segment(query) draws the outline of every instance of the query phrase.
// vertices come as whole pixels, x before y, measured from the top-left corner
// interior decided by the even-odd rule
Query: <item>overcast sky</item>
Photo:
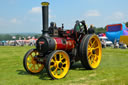
[[[122,23],[128,21],[128,0],[46,0],[44,1],[48,1],[50,4],[49,9],[50,7],[50,21],[55,21],[57,24],[57,26],[61,26],[62,23],[64,23],[65,29],[69,29],[73,28],[76,20],[85,20],[88,25],[93,24],[97,27],[103,27],[107,25],[107,24]],[[41,17],[42,17],[41,11],[41,7],[40,3],[44,0],[1,0],[0,5],[0,33],[24,33],[22,32],[29,33],[41,33],[42,28],[42,21]]]

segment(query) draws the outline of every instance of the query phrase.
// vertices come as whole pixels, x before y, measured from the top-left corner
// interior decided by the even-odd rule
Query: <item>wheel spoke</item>
[[[99,49],[99,48],[98,46],[94,48],[93,49],[97,50],[95,49]]]
[[[51,65],[50,64],[50,69],[54,67],[55,67],[57,66]]]
[[[91,51],[91,47],[89,45],[88,50],[90,53]]]
[[[59,68],[57,68],[53,71],[51,72],[55,75],[57,75],[57,69]]]
[[[32,63],[30,58],[28,56],[27,61],[27,63],[31,64]]]
[[[61,58],[60,56],[60,61],[61,63],[64,58],[62,54],[60,54]]]
[[[95,64],[95,57],[96,57],[94,53],[92,63]]]
[[[91,64],[93,64],[94,59],[94,55],[92,55],[90,59],[89,59]]]
[[[36,67],[34,66],[36,65],[32,64],[32,68]]]
[[[59,56],[59,61],[61,61],[62,57],[61,59],[62,55],[60,53]]]
[[[56,55],[54,55],[54,60],[57,61]]]
[[[63,61],[64,59],[65,58],[61,58],[61,62],[64,62],[66,61]]]
[[[31,63],[33,62],[28,62],[27,60],[27,65],[33,64]]]
[[[65,61],[63,62],[62,63],[62,64],[66,64],[66,61]]]
[[[35,68],[35,64],[33,64],[33,68],[34,72],[36,69]]]
[[[94,40],[91,47],[93,47],[94,43],[95,45],[96,40],[94,38]]]
[[[51,62],[55,62],[55,60],[53,59],[51,59]]]
[[[53,65],[50,65],[50,69],[54,67]]]
[[[91,64],[95,63],[94,62],[94,58],[91,59]]]
[[[64,70],[66,68],[62,66],[61,69]]]
[[[51,63],[53,63],[52,67],[53,66],[55,66],[56,68],[57,63],[58,62],[53,60],[55,59],[51,59]],[[50,66],[51,66],[51,65],[50,64]]]
[[[34,58],[31,53],[30,55],[32,59]]]
[[[63,73],[63,69],[61,67],[60,71],[61,75]]]
[[[98,58],[98,55],[95,54],[95,59],[93,60],[97,62]]]
[[[27,60],[28,61],[31,59],[28,57]]]
[[[37,64],[37,67],[40,68],[39,64]]]
[[[33,64],[30,68],[31,72],[33,70],[31,69],[35,66]]]
[[[93,61],[94,65],[96,63],[98,58],[96,54],[94,54]]]
[[[88,48],[91,48],[91,44],[88,44]]]
[[[91,44],[89,44],[91,48],[92,46],[92,41],[88,42]]]
[[[38,64],[32,64],[32,66],[30,68],[31,71],[35,72],[36,70],[36,65]]]
[[[89,56],[88,54],[88,58],[89,60],[92,55],[92,53],[91,51]]]

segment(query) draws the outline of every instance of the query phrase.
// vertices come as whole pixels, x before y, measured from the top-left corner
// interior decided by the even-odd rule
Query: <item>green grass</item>
[[[35,47],[13,47],[9,46],[11,47],[0,47],[0,85],[128,85],[128,49],[119,49],[107,48],[103,49],[102,58],[101,64],[100,65],[98,69],[94,70],[85,70],[82,66],[80,62],[77,63],[73,65],[72,70],[71,68],[68,74],[65,78],[58,80],[51,80],[48,76],[45,70],[41,73],[36,75],[31,75],[27,73],[24,69],[23,64],[23,58],[24,54],[30,49]]]

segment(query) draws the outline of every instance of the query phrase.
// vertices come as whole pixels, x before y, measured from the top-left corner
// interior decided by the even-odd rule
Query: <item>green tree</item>
[[[37,34],[36,33],[35,38],[39,38],[41,35],[42,34]]]
[[[128,22],[127,22],[125,24],[128,28]]]
[[[0,41],[5,40],[11,40],[12,38],[12,36],[8,34],[0,34]]]
[[[95,30],[96,34],[105,33],[106,31],[106,29],[102,27],[97,27],[99,28],[95,28]]]

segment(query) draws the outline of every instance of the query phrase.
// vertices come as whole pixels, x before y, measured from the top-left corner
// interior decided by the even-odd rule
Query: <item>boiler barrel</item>
[[[75,47],[74,43],[75,45],[75,41],[71,39],[67,39],[69,40],[62,38],[60,38],[56,37],[55,39],[54,37],[55,45],[55,50],[66,50],[64,51],[69,50],[71,50]]]
[[[66,39],[57,37],[51,38],[53,37],[45,37],[43,36],[39,38],[36,43],[36,47],[39,52],[46,53],[50,51],[57,50],[63,50],[68,51],[72,50],[75,46],[75,41],[71,39]]]

